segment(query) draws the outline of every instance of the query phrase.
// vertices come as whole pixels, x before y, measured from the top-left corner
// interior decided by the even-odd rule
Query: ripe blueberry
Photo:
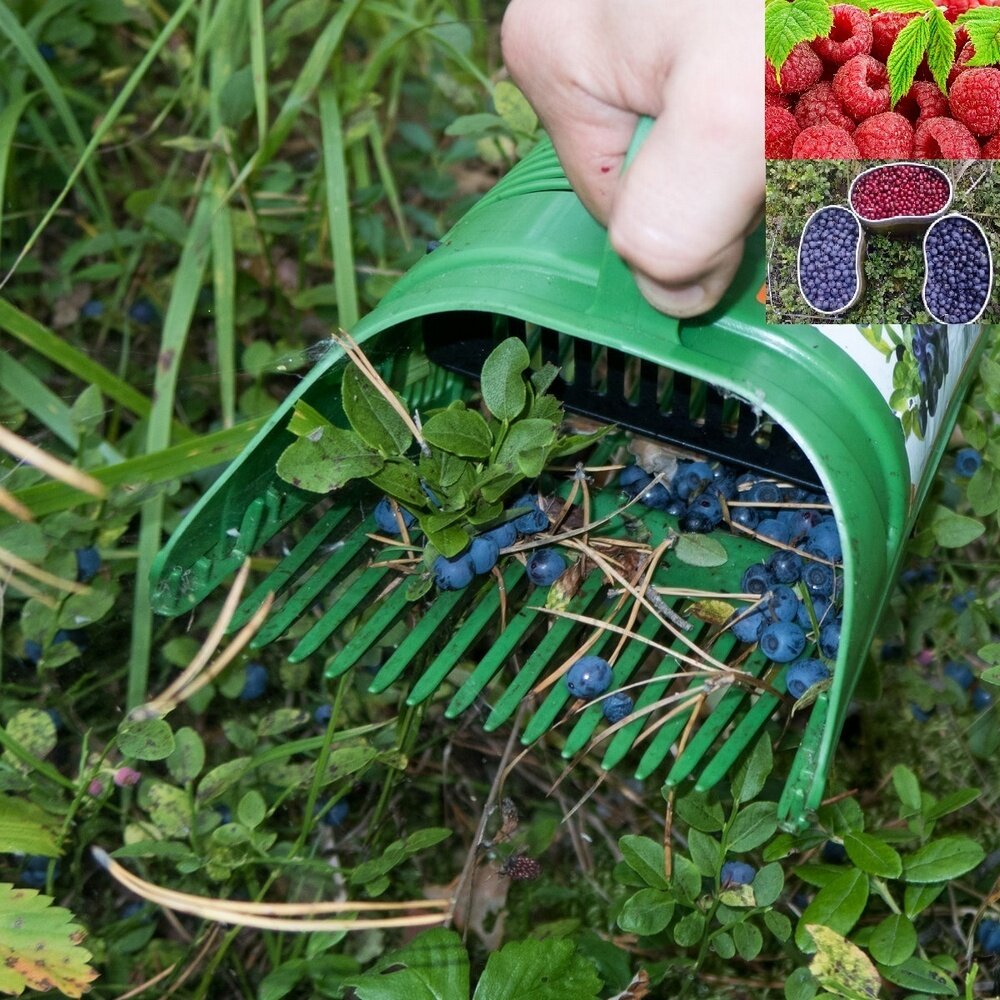
[[[749,507],[732,506],[730,509],[730,519],[732,523],[748,529],[752,531],[756,529],[760,519],[757,509]]]
[[[246,701],[256,700],[265,694],[268,684],[268,671],[261,663],[252,662],[247,664],[245,671],[245,678],[243,687],[239,695],[240,699]]]
[[[594,698],[606,691],[610,685],[612,678],[612,669],[609,663],[601,657],[589,655],[580,658],[571,666],[565,677],[565,683],[571,694],[578,698]]]
[[[639,502],[652,509],[665,510],[671,503],[675,499],[666,486],[662,483],[655,483],[643,492]]]
[[[757,641],[761,632],[767,623],[766,615],[758,610],[740,618],[734,616],[731,620],[731,630],[733,634],[740,642],[753,643]]]
[[[499,547],[494,539],[481,535],[473,540],[469,550],[469,558],[471,559],[474,571],[478,574],[489,573],[496,564],[499,556]]]
[[[765,608],[770,621],[779,621],[792,622],[796,620],[801,602],[793,590],[785,584],[779,584],[772,588],[770,596],[766,598]]]
[[[487,538],[491,538],[497,545],[499,549],[507,548],[513,545],[517,539],[517,529],[513,521],[508,521],[484,533],[480,537]]]
[[[973,448],[962,448],[956,454],[954,460],[954,467],[957,474],[964,478],[970,478],[978,470],[982,463],[982,456],[979,451]]]
[[[756,874],[756,869],[747,863],[738,861],[727,861],[722,866],[720,873],[720,884],[722,889],[727,889],[739,886],[751,884]]]
[[[945,664],[944,671],[945,675],[949,677],[957,683],[961,688],[966,689],[970,688],[975,682],[975,676],[968,663],[961,661],[949,661]]]
[[[764,564],[751,564],[744,572],[741,581],[741,592],[753,594],[760,596],[772,588],[774,582]]]
[[[636,496],[652,481],[652,476],[638,465],[631,465],[623,469],[619,477],[619,487],[630,499]]]
[[[533,506],[530,510],[514,519],[513,524],[518,532],[525,535],[534,534],[546,530],[551,523],[548,517],[538,506]],[[523,501],[519,501],[515,506],[520,507],[525,505]]]
[[[443,556],[436,556],[432,567],[435,582],[439,589],[446,591],[459,590],[463,589],[471,583],[475,575],[475,570],[468,551],[450,559]]]
[[[321,816],[320,822],[325,825],[334,827],[339,826],[343,823],[349,812],[349,805],[345,799],[340,799]]]
[[[797,582],[801,576],[803,559],[797,553],[786,550],[779,550],[772,555],[767,564],[767,569],[774,580],[781,584],[791,584]]]
[[[795,622],[779,621],[767,625],[761,633],[758,640],[761,651],[773,662],[789,662],[799,656],[805,648],[806,639],[803,631]]]
[[[840,640],[842,623],[840,618],[835,617],[821,625],[819,636],[819,648],[822,655],[829,659],[836,659]]]
[[[526,571],[531,582],[538,586],[548,586],[555,582],[567,568],[566,560],[556,549],[546,548],[534,551],[527,560]]]
[[[788,544],[791,536],[787,525],[775,518],[769,518],[760,521],[756,530],[759,535],[782,544]]]
[[[973,709],[977,712],[981,712],[990,708],[993,703],[993,698],[989,691],[981,687],[976,687],[971,694],[971,702]]]
[[[376,525],[382,534],[392,536],[400,535],[399,529],[392,505],[387,497],[383,497],[375,507],[374,514]],[[408,528],[416,522],[416,518],[408,511],[400,507],[400,513],[404,524]]]
[[[835,583],[832,569],[824,564],[810,561],[803,569],[801,578],[811,596],[831,598]]]
[[[791,664],[787,671],[786,678],[786,687],[789,694],[796,699],[801,698],[809,688],[830,676],[829,670],[821,661],[811,658],[804,658]]]
[[[622,692],[615,692],[602,701],[602,711],[605,718],[608,722],[614,724],[631,714],[634,708],[633,698]]]
[[[92,547],[77,548],[75,552],[78,582],[88,582],[96,576],[101,566],[101,558],[96,548]]]
[[[1000,921],[988,917],[980,922],[976,930],[976,940],[984,952],[992,954],[1000,954]]]

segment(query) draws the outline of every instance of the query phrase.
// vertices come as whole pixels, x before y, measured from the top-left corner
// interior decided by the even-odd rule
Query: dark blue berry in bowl
[[[833,570],[825,564],[810,561],[803,568],[801,579],[812,597],[831,597],[833,593],[835,584]]]
[[[475,575],[475,570],[468,551],[450,559],[440,555],[435,558],[432,568],[434,575],[434,580],[438,588],[445,591],[461,590],[468,586],[472,581]]]
[[[863,291],[863,274],[861,263],[864,254],[865,240],[861,225],[852,212],[841,206],[826,206],[816,211],[807,221],[801,236],[798,257],[798,279],[803,298],[813,311],[829,315],[834,315],[845,311],[859,299]]]
[[[738,861],[727,861],[722,866],[720,873],[720,883],[722,890],[751,884],[756,874],[756,869],[747,863]]]
[[[602,712],[604,717],[609,723],[614,724],[622,720],[632,713],[634,706],[633,698],[622,692],[615,692],[605,698],[602,702]]]
[[[555,582],[567,568],[566,560],[556,549],[548,548],[533,551],[527,560],[526,571],[529,579],[537,586],[548,586]]]
[[[817,622],[821,628],[830,611],[830,601],[822,597],[811,597],[812,605],[812,610]],[[813,627],[806,602],[801,601],[795,621],[804,629],[809,630]]]
[[[546,514],[537,507],[516,518],[513,522],[516,529],[520,534],[529,535],[538,533],[547,530],[550,525],[550,520]]]
[[[775,580],[782,584],[792,584],[798,581],[801,575],[803,563],[802,557],[796,553],[788,550],[779,550],[772,555],[767,564],[768,571]]]
[[[741,592],[760,596],[773,587],[774,581],[764,564],[752,564],[744,571],[741,581]]]
[[[760,649],[772,662],[788,662],[797,658],[803,652],[806,642],[806,638],[802,629],[795,622],[779,621],[766,625],[758,639]]]
[[[664,510],[670,505],[674,498],[666,486],[662,483],[655,483],[644,491],[640,498],[640,502],[651,509]]]
[[[839,531],[835,523],[830,523],[824,521],[812,527],[807,536],[808,545],[805,550],[836,563],[842,559],[842,552]]]
[[[786,687],[789,694],[796,699],[801,698],[810,687],[830,677],[830,671],[820,660],[812,658],[804,658],[791,664],[786,672]]]
[[[730,506],[730,521],[734,524],[755,532],[760,520],[760,518],[757,508],[735,506]]]
[[[781,621],[792,622],[796,621],[801,603],[793,589],[785,584],[777,584],[771,591],[765,602],[765,609],[770,621]]]
[[[957,213],[940,218],[930,226],[924,236],[925,277],[922,294],[927,311],[934,322],[944,324],[970,324],[976,322],[989,302],[992,290],[993,268],[989,243],[981,227],[971,219]],[[931,343],[924,346],[925,367],[934,370],[928,353]]]
[[[747,501],[759,503],[777,503],[781,501],[781,490],[775,482],[759,480],[754,482],[750,489],[743,494],[744,497]]]
[[[763,537],[782,544],[788,544],[791,536],[788,527],[783,523],[775,518],[769,518],[760,521],[756,529],[758,534]]]
[[[691,533],[708,533],[712,531],[715,526],[711,520],[702,514],[689,509],[679,520],[678,525],[681,531]]]
[[[623,469],[619,476],[619,488],[630,498],[635,498],[652,480],[652,476],[638,465],[630,465]]]
[[[821,654],[828,659],[836,659],[839,648],[842,624],[840,617],[834,617],[822,624],[820,630],[818,643]]]
[[[679,519],[684,516],[687,512],[688,507],[686,503],[678,497],[674,497],[668,505],[664,508],[664,512]]]
[[[601,657],[588,655],[576,660],[565,676],[565,683],[571,694],[578,698],[594,698],[604,693],[611,684],[612,676],[612,669],[609,663]]]

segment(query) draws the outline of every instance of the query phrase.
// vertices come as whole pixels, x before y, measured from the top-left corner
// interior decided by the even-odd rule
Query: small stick
[[[106,487],[95,478],[63,462],[4,427],[0,424],[0,447],[19,459],[42,470],[53,478],[100,499],[104,499],[108,493]]]

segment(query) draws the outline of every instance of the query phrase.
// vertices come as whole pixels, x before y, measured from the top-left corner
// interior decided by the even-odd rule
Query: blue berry
[[[807,536],[813,525],[812,519],[808,516],[809,512],[805,511],[784,509],[778,512],[776,519],[784,523],[789,530],[790,536],[790,544],[796,545]]]
[[[80,312],[83,317],[88,318],[98,318],[104,313],[104,304],[98,300],[89,300],[81,307]]]
[[[927,722],[935,712],[935,708],[933,707],[929,710],[925,710],[915,703],[911,703],[910,708],[911,713],[914,719],[919,722]]]
[[[619,477],[619,488],[630,498],[634,498],[652,482],[652,476],[638,465],[631,465],[623,469]]]
[[[981,687],[976,687],[971,694],[971,702],[973,709],[977,712],[981,712],[985,711],[991,707],[993,703],[993,698],[990,692]]]
[[[976,599],[976,592],[973,588],[961,594],[957,595],[951,599],[950,604],[951,608],[958,614],[960,614],[967,609],[970,604]]]
[[[612,680],[612,669],[609,663],[601,657],[589,655],[580,658],[571,666],[565,677],[565,683],[571,694],[578,698],[594,698],[604,693],[610,685]]]
[[[810,687],[830,677],[829,669],[819,660],[811,658],[804,658],[791,664],[786,672],[786,687],[789,694],[796,699],[800,699]]]
[[[268,684],[268,671],[261,663],[247,663],[245,670],[245,678],[243,687],[239,695],[240,700],[251,701],[262,697],[266,691]]]
[[[731,476],[725,475],[723,476],[718,476],[710,483],[705,487],[704,494],[711,495],[727,499],[735,499],[737,493],[736,480]]]
[[[758,640],[761,651],[773,662],[789,662],[799,656],[805,648],[806,640],[803,630],[794,622],[780,621],[767,625],[761,633]]]
[[[751,884],[756,874],[756,869],[747,863],[738,861],[727,861],[722,866],[720,873],[720,884],[723,889],[727,889],[739,886]]]
[[[387,497],[383,497],[375,507],[374,514],[376,525],[382,534],[390,536],[396,536],[400,534],[395,514],[390,501]],[[403,508],[399,507],[402,520],[408,529],[418,520],[411,513]]]
[[[544,531],[550,526],[550,521],[547,515],[540,509],[536,507],[512,521],[516,529],[520,534],[529,535]]]
[[[450,559],[440,555],[436,557],[432,566],[435,582],[439,589],[446,591],[461,590],[468,586],[476,574],[468,551]]]
[[[469,551],[469,556],[473,564],[473,568],[477,574],[485,574],[490,572],[496,564],[499,557],[499,548],[496,542],[491,538],[480,536],[472,541]]]
[[[968,447],[959,450],[956,454],[954,460],[954,467],[957,474],[964,478],[970,478],[979,469],[982,464],[982,456],[978,450]]]
[[[508,521],[484,533],[479,537],[492,539],[500,550],[512,546],[517,541],[517,529],[513,521]]]
[[[143,298],[135,302],[130,308],[128,312],[129,317],[137,323],[145,325],[154,323],[157,319],[158,315],[154,306],[147,299]]]
[[[662,483],[656,483],[647,488],[640,498],[640,503],[652,509],[665,510],[672,502],[674,498],[666,486]]]
[[[963,689],[969,689],[975,683],[975,676],[968,663],[961,661],[949,661],[945,664],[944,671],[945,675],[952,679]]]
[[[35,640],[29,639],[24,641],[24,657],[29,663],[36,664],[41,661],[43,654],[43,648],[41,644]]]
[[[713,479],[713,471],[707,463],[701,462],[685,462],[678,465],[671,483],[671,489],[681,500],[687,500]]]
[[[741,580],[741,592],[760,596],[772,588],[774,582],[764,564],[752,564],[745,570]]]
[[[802,573],[803,560],[797,553],[787,550],[779,550],[772,555],[767,564],[767,569],[774,580],[781,584],[792,584],[798,581]]]
[[[788,544],[791,536],[788,527],[783,523],[775,518],[768,518],[760,521],[756,530],[759,535],[763,537],[782,544]]]
[[[730,520],[734,525],[738,525],[752,531],[756,530],[760,520],[760,516],[757,509],[749,507],[734,506],[730,508]]]
[[[64,642],[69,642],[76,646],[81,651],[86,649],[89,645],[83,630],[77,629],[58,629],[53,638],[53,645]]]
[[[340,799],[325,812],[321,817],[320,822],[325,825],[334,827],[342,825],[344,821],[349,813],[349,803],[344,799]]]
[[[215,806],[215,811],[218,816],[220,826],[232,823],[233,819],[232,812],[229,806],[223,804]]]
[[[671,501],[664,509],[665,513],[679,519],[687,513],[687,504],[678,497],[674,496]]]
[[[822,655],[829,659],[836,659],[840,641],[842,624],[841,619],[835,617],[823,624],[820,629],[819,638],[819,648]]]
[[[622,692],[615,692],[602,701],[602,711],[605,718],[609,723],[617,723],[631,714],[634,708],[633,698]]]
[[[923,296],[927,309],[935,323],[966,324],[975,322],[989,301],[992,281],[988,243],[979,226],[971,220],[957,214],[944,217],[931,225],[924,237],[925,277]]]
[[[567,568],[566,560],[556,549],[544,548],[533,552],[527,560],[526,571],[531,582],[538,586],[548,586],[555,582]]]
[[[325,703],[318,706],[313,713],[313,718],[316,723],[324,726],[328,724],[332,716],[332,705],[329,703]]]
[[[712,529],[722,522],[722,507],[717,495],[706,492],[696,498],[689,506],[688,515],[698,515],[709,523]]]
[[[830,608],[830,600],[820,597],[812,597],[812,610],[818,624],[822,627]],[[800,603],[795,621],[804,629],[807,630],[812,629],[812,622],[809,615],[809,609],[804,601]]]
[[[750,489],[745,492],[745,499],[752,502],[766,503],[773,504],[781,501],[781,491],[775,482],[759,480],[754,482]]]
[[[976,928],[976,940],[984,952],[992,954],[1000,954],[1000,921],[990,918],[982,920]]]
[[[801,579],[812,597],[832,597],[835,583],[832,569],[824,563],[810,562],[803,567]]]
[[[842,558],[842,550],[840,540],[839,531],[835,523],[824,521],[810,529],[807,537],[809,546],[806,550],[832,562],[839,562]]]
[[[96,548],[92,547],[75,549],[75,553],[77,569],[77,581],[86,583],[92,580],[97,574],[102,564],[100,556]]]
[[[53,62],[56,58],[56,52],[52,45],[45,43],[41,43],[36,47],[45,62]]]
[[[845,847],[836,841],[829,840],[825,842],[821,851],[821,857],[823,861],[829,864],[842,864],[846,862],[848,857]]]
[[[801,603],[795,592],[788,586],[784,584],[774,586],[766,600],[765,609],[770,621],[778,621],[791,622],[796,621]]]
[[[832,314],[842,312],[851,305],[859,290],[858,248],[863,238],[860,224],[852,212],[840,206],[826,206],[812,215],[803,229],[798,256],[799,281],[803,297],[809,306],[816,311]]]
[[[761,632],[767,624],[767,619],[764,613],[756,611],[741,617],[735,617],[731,619],[731,631],[740,642],[751,643],[757,642]]]

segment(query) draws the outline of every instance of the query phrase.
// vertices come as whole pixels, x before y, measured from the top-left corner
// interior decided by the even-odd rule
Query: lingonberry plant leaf
[[[794,47],[802,42],[828,34],[833,24],[833,15],[826,0],[792,0],[792,2],[770,2],[765,9],[765,55],[775,69],[779,83],[781,67]]]

